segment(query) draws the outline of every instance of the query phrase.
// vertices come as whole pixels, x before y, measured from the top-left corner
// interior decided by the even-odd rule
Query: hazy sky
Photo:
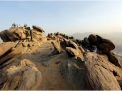
[[[77,32],[121,32],[122,30],[122,1],[111,1],[107,0],[101,1],[103,0],[98,1],[94,1],[89,0],[85,1],[5,1],[7,2],[0,1],[0,30],[8,28],[11,24],[15,22],[15,23],[23,25],[23,24],[34,25],[38,25],[45,29],[46,32],[54,32],[58,31],[60,32],[67,33],[71,34]]]

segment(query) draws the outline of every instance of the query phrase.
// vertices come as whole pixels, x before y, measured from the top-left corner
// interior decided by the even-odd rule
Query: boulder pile
[[[22,40],[31,41],[29,40],[33,41],[31,40],[36,41],[45,41],[46,39],[46,35],[44,34],[44,30],[37,26],[32,26],[32,29],[26,25],[22,26],[14,26],[13,28],[13,26],[8,29],[1,32],[0,31],[0,36],[3,41],[4,42],[13,41],[14,42],[20,40]]]
[[[122,68],[120,63],[116,56],[116,55],[111,51],[115,49],[115,46],[113,42],[107,39],[100,37],[102,36],[92,34],[82,40],[79,40],[72,37],[59,32],[55,33],[51,33],[46,36],[44,30],[41,28],[37,26],[33,25],[32,28],[27,26],[27,25],[22,26],[18,26],[14,24],[8,29],[0,32],[0,36],[4,43],[0,43],[0,89],[3,90],[55,90],[109,90],[121,90],[122,88]]]

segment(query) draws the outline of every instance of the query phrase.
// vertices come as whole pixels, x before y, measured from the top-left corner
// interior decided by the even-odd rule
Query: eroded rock
[[[100,55],[93,53],[87,53],[85,57],[86,59],[86,65],[85,63],[87,71],[86,74],[87,77],[86,80],[88,83],[86,84],[89,84],[89,88],[93,89],[96,90],[94,89],[101,90],[119,90],[121,89],[119,84],[116,78],[117,74],[116,76],[113,72],[117,72],[118,76],[121,77],[122,77],[122,70],[119,68],[115,66],[108,61],[107,57],[103,56],[104,55]]]
[[[27,90],[38,89],[40,84],[41,84],[41,82],[42,78],[41,73],[35,65],[36,64],[34,64],[30,61],[26,59],[25,59],[21,61],[19,65],[14,66],[14,65],[8,68],[5,72],[7,75],[7,80],[8,81],[4,82],[2,89],[3,90]]]

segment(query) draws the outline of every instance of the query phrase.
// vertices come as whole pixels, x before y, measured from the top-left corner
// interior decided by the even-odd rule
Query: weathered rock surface
[[[11,66],[6,70],[4,71],[6,75],[6,81],[4,83],[2,88],[0,89],[9,90],[27,90],[38,89],[40,85],[42,80],[42,76],[40,71],[36,68],[35,64],[34,64],[30,61],[26,59],[23,60],[19,62],[21,63],[16,66]]]
[[[44,30],[40,27],[34,25],[31,27],[39,32],[44,32]]]
[[[26,36],[27,30],[26,32],[27,28],[30,32],[30,28],[26,26],[22,27],[18,27],[14,25],[14,26],[9,29],[5,31],[0,32],[0,36],[1,38],[4,42],[0,44],[0,89],[3,90],[121,90],[122,86],[122,70],[121,65],[119,61],[116,57],[111,51],[115,48],[115,46],[110,40],[99,37],[101,36],[95,35],[90,35],[89,38],[84,38],[84,40],[77,40],[70,36],[60,33],[54,33],[48,34],[47,38],[44,33],[44,30],[39,27],[35,26],[32,26],[32,30],[31,31],[33,39],[30,42],[30,36],[28,37]],[[94,49],[97,48],[97,50]]]
[[[91,89],[95,89],[108,90],[119,90],[121,89],[119,84],[116,78],[118,77],[122,79],[121,76],[122,78],[122,69],[117,67],[109,62],[106,56],[100,55],[93,53],[87,53],[85,57],[86,63],[86,77],[87,75],[86,79]]]
[[[39,27],[35,26],[31,26],[34,28],[32,29],[29,27],[19,26],[21,27],[12,27],[7,30],[0,32],[0,36],[3,41],[6,42],[10,41],[25,40],[30,40],[31,36],[30,32],[31,33],[32,30],[32,35],[33,41],[43,41],[44,40],[45,42],[46,38],[46,35],[45,35],[43,30]]]
[[[12,49],[15,45],[15,43],[13,42],[7,42],[5,43],[1,43],[0,46],[0,57],[1,57],[6,53],[12,50]]]

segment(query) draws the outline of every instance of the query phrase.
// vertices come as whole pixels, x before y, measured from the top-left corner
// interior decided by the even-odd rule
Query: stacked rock
[[[121,67],[120,62],[119,64],[117,57],[116,59],[115,55],[112,54],[114,53],[110,52],[114,49],[115,49],[115,46],[113,42],[107,39],[105,39],[98,35],[94,35],[92,33],[91,36],[90,34],[88,38],[84,38],[84,41],[83,39],[82,44],[83,48],[92,52],[96,50],[98,50],[96,52],[100,54],[104,54],[108,56],[109,61],[116,65],[117,66]]]

